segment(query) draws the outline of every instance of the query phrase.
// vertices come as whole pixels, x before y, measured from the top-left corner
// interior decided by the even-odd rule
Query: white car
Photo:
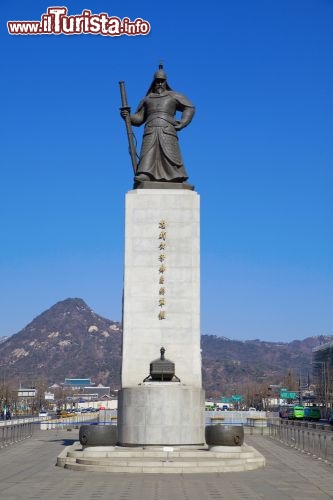
[[[39,413],[39,417],[41,418],[45,418],[48,417],[48,412],[44,411],[40,411]]]

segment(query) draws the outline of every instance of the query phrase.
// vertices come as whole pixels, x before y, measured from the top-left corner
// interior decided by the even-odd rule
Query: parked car
[[[56,416],[58,419],[63,418],[74,416],[75,416],[75,413],[73,413],[69,410],[57,410],[56,415]]]
[[[45,418],[48,417],[48,412],[43,410],[42,409],[39,413],[39,417],[41,418]]]
[[[288,419],[288,408],[283,406],[282,405],[279,409],[279,417],[283,419]]]

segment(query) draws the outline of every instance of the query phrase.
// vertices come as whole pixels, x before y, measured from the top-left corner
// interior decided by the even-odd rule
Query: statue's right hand
[[[128,117],[129,115],[130,114],[128,109],[121,109],[120,112],[121,117],[124,119],[126,119],[127,115]]]

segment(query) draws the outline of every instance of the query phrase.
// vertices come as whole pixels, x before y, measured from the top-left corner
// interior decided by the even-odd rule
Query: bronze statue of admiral
[[[186,127],[191,122],[196,109],[189,99],[182,94],[172,90],[167,81],[167,76],[160,64],[158,71],[154,74],[154,78],[145,97],[141,100],[135,113],[131,115],[126,100],[121,109],[121,115],[129,125],[138,126],[145,124],[142,146],[138,162],[132,163],[135,171],[135,187],[139,187],[142,182],[153,182],[184,183],[188,178],[179,147],[177,132]],[[181,113],[180,120],[176,118],[177,111]]]

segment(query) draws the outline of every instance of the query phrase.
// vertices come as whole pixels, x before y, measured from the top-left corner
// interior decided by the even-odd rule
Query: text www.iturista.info
[[[63,34],[67,35],[90,34],[108,36],[117,36],[126,35],[130,36],[147,35],[150,31],[150,25],[148,21],[138,18],[131,22],[129,18],[126,17],[122,19],[114,16],[110,17],[106,13],[94,14],[89,10],[83,10],[81,15],[68,16],[68,9],[65,7],[49,7],[46,13],[42,15],[40,21],[8,21],[7,24],[9,34],[14,35],[38,35]]]

